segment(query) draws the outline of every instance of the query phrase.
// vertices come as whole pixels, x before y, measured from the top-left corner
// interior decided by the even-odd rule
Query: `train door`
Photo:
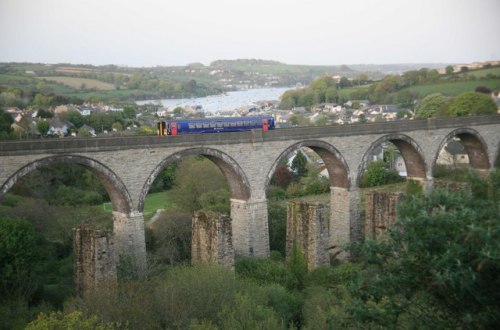
[[[263,131],[268,131],[269,129],[268,119],[267,118],[263,118],[262,121],[262,127]]]
[[[176,135],[178,134],[177,123],[175,122],[171,122],[171,135]]]

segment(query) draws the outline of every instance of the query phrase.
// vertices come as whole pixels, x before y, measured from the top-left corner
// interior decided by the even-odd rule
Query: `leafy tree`
[[[298,150],[291,164],[291,168],[294,173],[296,178],[299,178],[306,175],[308,170],[307,165],[307,158],[306,158],[301,150]]]
[[[468,92],[459,95],[455,98],[449,108],[448,113],[452,116],[479,115],[486,114],[492,114],[496,113],[497,109],[496,105],[490,96],[485,94],[473,92]]]
[[[123,109],[123,114],[124,118],[131,119],[135,119],[136,117],[136,111],[135,107],[130,105],[125,105]]]
[[[225,305],[219,315],[221,326],[220,328],[229,330],[238,329],[261,329],[263,330],[268,329],[270,330],[279,329],[281,325],[280,321],[273,310],[268,307],[260,305],[249,295],[237,295],[233,303]]]
[[[445,71],[447,75],[449,75],[453,73],[454,71],[453,66],[449,65],[447,67],[446,65]]]
[[[386,184],[387,180],[388,173],[386,163],[380,160],[379,161],[375,161],[368,164],[367,168],[361,179],[360,185],[363,187],[370,187],[382,185]]]
[[[122,329],[121,324],[111,323],[105,323],[98,321],[97,317],[85,318],[81,312],[73,312],[68,314],[64,314],[61,312],[52,312],[48,314],[42,313],[38,315],[37,319],[27,325],[26,330],[64,329],[94,330],[107,330]]]
[[[495,288],[500,285],[498,274],[500,270],[500,229],[498,225],[500,210],[498,200],[492,192],[500,181],[497,173],[493,173],[488,182],[478,179],[481,183],[472,186],[472,192],[464,191],[453,193],[442,190],[434,190],[427,196],[414,196],[405,199],[398,209],[398,222],[388,233],[385,239],[377,241],[367,241],[355,252],[364,269],[364,278],[352,292],[364,301],[354,307],[359,312],[363,311],[365,317],[377,317],[369,310],[376,306],[385,309],[377,311],[379,323],[389,320],[395,324],[405,320],[417,327],[431,323],[439,327],[488,329],[499,323],[500,293]],[[490,193],[484,193],[484,187],[490,187]]]
[[[416,109],[416,118],[427,118],[440,116],[444,115],[447,111],[448,105],[449,103],[448,98],[438,93],[434,93],[436,94],[431,94],[425,97],[420,104]]]
[[[289,119],[290,124],[294,126],[308,126],[311,124],[310,120],[302,115],[297,114],[293,114]]]
[[[1,217],[0,223],[0,300],[21,297],[31,299],[31,297],[38,288],[40,284],[40,272],[43,260],[42,256],[41,238],[30,223],[26,220]]]
[[[11,125],[15,122],[14,121],[11,115],[7,113],[0,110],[0,136],[4,136],[7,137],[12,131]]]
[[[191,212],[199,210],[203,208],[200,198],[203,194],[212,191],[216,191],[220,189],[224,189],[228,190],[226,180],[217,166],[206,158],[202,157],[191,157],[182,160],[179,164],[175,175],[174,186],[172,192],[176,205],[183,210]]]
[[[163,211],[158,219],[148,225],[152,233],[152,241],[149,252],[153,252],[156,259],[163,263],[173,266],[190,260],[191,256],[191,214],[175,211]]]
[[[37,123],[37,129],[39,133],[40,133],[42,137],[47,136],[47,134],[50,128],[50,125],[48,121],[44,120],[39,120]]]
[[[276,168],[276,171],[271,179],[271,183],[280,187],[284,189],[286,189],[293,179],[293,173],[289,170],[287,166],[281,165]]]
[[[79,128],[83,126],[85,122],[83,117],[78,110],[70,110],[66,112],[59,115],[60,120],[66,120],[70,122],[77,128]]]

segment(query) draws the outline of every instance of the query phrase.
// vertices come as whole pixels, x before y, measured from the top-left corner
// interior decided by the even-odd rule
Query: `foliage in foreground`
[[[386,240],[368,241],[352,249],[364,270],[363,279],[350,294],[359,301],[350,305],[352,316],[364,323],[393,327],[408,325],[425,327],[430,322],[438,327],[463,328],[489,328],[500,322],[500,293],[496,289],[500,284],[498,274],[500,270],[499,176],[497,171],[492,173],[489,181],[473,178],[471,183],[472,192],[451,193],[440,189],[432,191],[428,197],[409,197],[400,205],[398,223],[389,230]]]

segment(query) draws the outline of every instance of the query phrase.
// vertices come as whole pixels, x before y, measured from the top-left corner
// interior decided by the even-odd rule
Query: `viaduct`
[[[203,155],[215,163],[225,176],[230,190],[232,229],[235,254],[260,257],[269,257],[269,241],[266,192],[270,179],[281,160],[292,152],[302,147],[310,147],[323,159],[330,178],[331,193],[330,240],[333,247],[358,239],[360,234],[359,209],[359,186],[360,178],[370,159],[371,151],[383,142],[390,141],[398,148],[405,162],[409,178],[420,180],[425,187],[431,187],[433,178],[433,168],[439,152],[451,138],[459,138],[467,150],[471,166],[477,170],[486,172],[491,170],[495,161],[499,156],[500,140],[500,115],[483,116],[388,122],[339,126],[307,127],[280,129],[265,132],[258,130],[235,133],[203,134],[165,137],[147,136],[77,139],[70,138],[5,142],[0,142],[0,200],[20,178],[37,168],[63,162],[82,165],[91,170],[100,180],[109,194],[113,208],[113,227],[116,254],[133,257],[139,269],[145,266],[144,199],[157,175],[170,163],[191,155]]]

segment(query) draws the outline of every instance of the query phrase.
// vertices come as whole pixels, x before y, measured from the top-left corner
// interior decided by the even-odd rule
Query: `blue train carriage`
[[[216,118],[199,118],[179,119],[158,123],[158,135],[173,135],[194,134],[213,133],[246,131],[254,129],[261,129],[265,131],[271,130],[275,128],[275,123],[274,118],[270,116],[264,117],[238,117]]]

